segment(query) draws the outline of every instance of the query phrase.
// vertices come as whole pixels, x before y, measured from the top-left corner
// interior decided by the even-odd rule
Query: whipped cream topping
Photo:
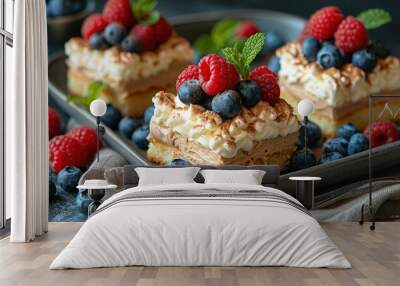
[[[301,47],[299,42],[291,42],[278,50],[277,54],[280,59],[281,68],[278,76],[288,84],[296,84],[303,88],[309,94],[323,100],[331,107],[337,107],[342,106],[348,103],[352,103],[369,97],[369,95],[400,90],[400,62],[398,58],[390,56],[384,59],[378,59],[378,63],[373,72],[368,74],[350,63],[342,66],[341,69],[331,68],[324,70],[315,62],[309,63],[302,54]]]
[[[137,53],[121,52],[116,46],[106,50],[94,50],[82,38],[73,38],[66,43],[65,48],[65,52],[68,57],[67,63],[69,67],[83,70],[91,77],[96,80],[104,81],[125,82],[132,80],[136,80],[153,76],[163,71],[167,71],[174,62],[179,61],[191,62],[193,55],[193,51],[186,40],[177,36],[173,36],[154,51],[149,51],[138,54]]]
[[[163,138],[158,138],[167,143],[168,139],[178,135],[193,141],[225,158],[232,158],[241,150],[249,152],[253,149],[254,142],[286,135],[299,131],[299,123],[297,119],[293,114],[292,109],[284,100],[281,100],[273,107],[261,100],[257,105],[250,109],[243,107],[239,115],[232,119],[228,120],[223,120],[216,113],[209,111],[198,105],[186,105],[180,101],[178,97],[164,92],[159,92],[153,98],[155,109],[151,124],[157,124],[163,134]],[[152,133],[150,130],[150,138]]]

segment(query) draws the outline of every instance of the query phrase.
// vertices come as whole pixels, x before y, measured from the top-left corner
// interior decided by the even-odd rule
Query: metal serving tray
[[[208,33],[217,21],[228,18],[243,19],[250,19],[256,22],[264,31],[276,31],[289,40],[297,38],[305,22],[304,19],[291,15],[278,12],[262,10],[237,10],[233,11],[227,11],[193,14],[175,17],[170,20],[176,32],[193,42],[201,34]],[[316,186],[316,194],[325,193],[345,184],[368,177],[368,150],[354,155],[322,165],[316,166],[306,169],[281,175],[280,184],[284,190],[290,193],[294,193],[294,184],[287,179],[291,176],[319,176],[323,178]],[[95,120],[84,108],[67,102],[66,69],[64,53],[60,51],[49,58],[49,91],[52,101],[61,109],[79,122],[86,125],[95,126]],[[152,165],[146,158],[146,153],[129,140],[118,133],[106,127],[106,134],[104,138],[107,144],[126,158],[131,164],[146,165]],[[400,167],[400,141],[374,149],[374,173],[379,171],[384,174],[391,169]]]

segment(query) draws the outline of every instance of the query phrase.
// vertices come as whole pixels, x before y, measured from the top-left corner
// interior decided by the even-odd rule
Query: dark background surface
[[[316,10],[324,6],[333,5],[340,7],[345,15],[358,15],[360,12],[370,8],[381,8],[390,12],[393,18],[392,22],[383,27],[370,32],[370,38],[377,39],[381,41],[396,54],[400,54],[400,0],[342,0],[330,1],[308,0],[302,0],[298,1],[294,0],[205,0],[190,0],[184,1],[180,0],[159,0],[158,10],[164,15],[168,17],[193,13],[245,8],[274,10],[297,15],[302,17],[307,18]],[[98,0],[98,9],[102,9],[105,0]]]

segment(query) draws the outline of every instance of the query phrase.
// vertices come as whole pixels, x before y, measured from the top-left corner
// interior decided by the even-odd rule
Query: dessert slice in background
[[[82,38],[73,38],[68,41],[65,48],[68,68],[68,88],[71,94],[77,96],[86,96],[90,86],[93,82],[102,82],[104,87],[101,92],[101,97],[120,110],[123,115],[136,116],[143,116],[144,111],[151,103],[152,96],[159,90],[174,91],[176,76],[193,60],[193,52],[189,43],[183,38],[176,35],[167,21],[154,10],[155,3],[143,6],[143,1],[133,1],[132,5],[129,0],[110,0],[106,3],[102,13],[89,16],[85,21],[82,27]]]
[[[387,96],[400,94],[400,63],[399,58],[389,55],[388,50],[378,43],[368,39],[368,28],[374,28],[390,20],[390,16],[385,11],[373,9],[360,14],[357,18],[350,16],[345,17],[337,7],[326,7],[313,14],[309,20],[299,40],[289,43],[276,51],[280,61],[279,79],[282,91],[282,97],[295,107],[302,98],[310,98],[315,103],[315,111],[310,115],[310,119],[320,125],[325,137],[334,137],[338,127],[346,123],[351,122],[362,131],[368,124],[368,101],[370,95],[378,95]],[[374,100],[372,113],[377,117],[383,108],[386,100]],[[400,107],[400,100],[392,99],[390,105]],[[382,119],[392,119],[388,113]]]
[[[224,165],[233,164],[248,165],[259,164],[278,164],[284,169],[296,148],[295,144],[298,139],[299,122],[294,114],[291,106],[284,100],[280,98],[278,81],[277,75],[264,66],[251,71],[249,66],[263,46],[264,40],[264,34],[258,33],[248,39],[242,48],[238,44],[233,47],[224,49],[225,58],[219,55],[213,54],[203,57],[197,65],[190,65],[179,75],[176,85],[177,95],[162,91],[156,94],[153,99],[155,110],[150,123],[149,148],[147,154],[149,159],[158,164],[165,164],[181,159],[193,164]]]

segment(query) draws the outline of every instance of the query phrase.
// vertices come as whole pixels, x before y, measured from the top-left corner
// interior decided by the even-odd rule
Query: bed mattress
[[[51,264],[50,269],[109,267],[137,265],[152,266],[280,266],[349,268],[350,264],[342,253],[330,239],[317,222],[297,200],[277,189],[262,186],[231,184],[193,184],[138,186],[119,193],[105,201],[87,221],[68,245]]]

